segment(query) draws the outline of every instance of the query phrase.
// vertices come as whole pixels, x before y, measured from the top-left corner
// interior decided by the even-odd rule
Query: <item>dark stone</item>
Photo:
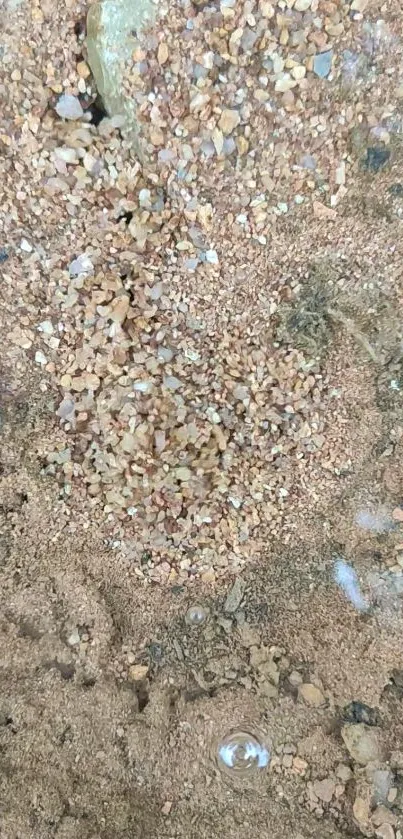
[[[172,594],[177,595],[182,595],[185,590],[184,586],[176,584],[171,586],[171,590]]]
[[[403,183],[398,183],[391,185],[388,190],[389,194],[393,196],[394,197],[403,197]]]
[[[93,673],[83,672],[81,678],[81,683],[83,687],[88,689],[94,687],[96,684],[96,677]]]
[[[152,555],[151,551],[147,550],[146,550],[141,554],[140,561],[141,565],[145,565],[152,559]]]
[[[4,709],[0,709],[0,726],[8,726],[12,725],[13,721],[13,720],[10,714]]]
[[[70,680],[74,677],[75,673],[75,667],[73,663],[68,663],[62,662],[55,660],[45,664],[46,669],[55,668],[60,674],[63,680]]]
[[[147,682],[143,681],[136,687],[136,691],[138,702],[138,709],[141,714],[147,706],[149,702],[149,692]]]
[[[163,648],[161,644],[157,642],[151,642],[148,648],[151,660],[156,663],[160,663],[164,656],[164,652]]]
[[[391,676],[390,681],[395,693],[399,699],[403,699],[403,670],[393,669]]]
[[[5,248],[0,248],[0,263],[2,263],[6,261],[9,257],[8,253]]]
[[[383,147],[367,147],[366,157],[363,163],[364,168],[374,173],[378,172],[389,162],[391,151]]]
[[[74,27],[74,33],[77,39],[80,40],[84,39],[84,38],[86,34],[86,19],[84,15],[83,17],[75,22]]]
[[[355,723],[363,723],[369,726],[376,726],[380,724],[380,715],[378,710],[358,701],[353,701],[345,706],[342,712],[342,717],[346,722]]]

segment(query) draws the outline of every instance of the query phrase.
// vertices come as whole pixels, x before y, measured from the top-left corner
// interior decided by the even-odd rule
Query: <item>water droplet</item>
[[[270,761],[270,752],[260,732],[240,728],[233,730],[224,736],[217,745],[216,762],[221,772],[234,779],[248,778],[267,769]]]
[[[200,626],[206,622],[208,617],[208,611],[201,605],[197,604],[190,607],[186,614],[185,620],[188,625],[194,627]]]

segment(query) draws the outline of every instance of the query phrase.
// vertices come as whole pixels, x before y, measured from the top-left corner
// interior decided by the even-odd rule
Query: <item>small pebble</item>
[[[217,265],[219,261],[218,258],[217,252],[214,250],[209,250],[205,252],[205,257],[207,262],[211,264]]]
[[[73,95],[64,93],[59,98],[55,108],[58,115],[62,118],[68,120],[77,120],[82,118],[84,113],[83,109],[78,99]]]
[[[94,267],[89,255],[83,254],[72,261],[69,266],[69,273],[71,277],[74,277],[84,273],[86,274],[93,273]]]
[[[323,694],[318,687],[310,683],[302,683],[298,688],[298,692],[299,696],[303,699],[306,704],[315,707],[319,707],[325,703],[325,698]]]
[[[332,68],[333,50],[328,50],[328,51],[316,54],[314,58],[314,67],[313,65],[314,72],[317,76],[324,79],[330,74]]]
[[[244,595],[245,585],[243,581],[239,576],[235,581],[232,587],[228,593],[224,603],[224,612],[227,614],[231,614],[237,611],[242,601]]]
[[[43,366],[47,364],[47,359],[43,352],[39,350],[40,351],[36,351],[35,356],[35,362],[40,365]]]
[[[349,724],[342,727],[341,735],[345,745],[351,756],[357,763],[364,766],[371,762],[375,762],[382,759],[382,750],[380,745],[377,731],[373,728],[369,728],[362,723],[358,724]]]
[[[326,778],[320,781],[315,781],[313,786],[313,790],[316,796],[322,801],[329,804],[333,797],[335,792],[336,786],[335,782],[331,778]]]

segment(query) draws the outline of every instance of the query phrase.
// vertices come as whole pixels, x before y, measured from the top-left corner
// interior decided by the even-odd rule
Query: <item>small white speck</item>
[[[206,261],[211,264],[218,264],[219,261],[218,258],[217,252],[214,250],[207,250],[205,254]]]
[[[38,364],[42,365],[46,365],[47,363],[47,359],[45,355],[39,350],[35,353],[35,362]]]
[[[54,331],[54,328],[52,322],[48,320],[46,320],[38,324],[38,331],[45,333],[47,335],[52,335]]]

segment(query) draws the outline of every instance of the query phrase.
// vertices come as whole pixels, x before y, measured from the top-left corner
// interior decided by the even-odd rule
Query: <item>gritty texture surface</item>
[[[134,837],[261,837],[401,839],[403,811],[402,647],[403,537],[403,361],[402,340],[403,86],[400,5],[395,2],[296,0],[169,4],[155,29],[134,37],[132,59],[122,70],[122,87],[135,103],[142,145],[141,161],[134,154],[119,118],[104,115],[86,59],[84,4],[7,0],[3,23],[0,130],[1,166],[0,565],[0,833],[7,839],[128,839]],[[272,755],[267,770],[239,780],[219,771],[216,758],[221,736],[238,729],[258,732]],[[360,596],[348,599],[334,580],[335,561],[355,569]]]

